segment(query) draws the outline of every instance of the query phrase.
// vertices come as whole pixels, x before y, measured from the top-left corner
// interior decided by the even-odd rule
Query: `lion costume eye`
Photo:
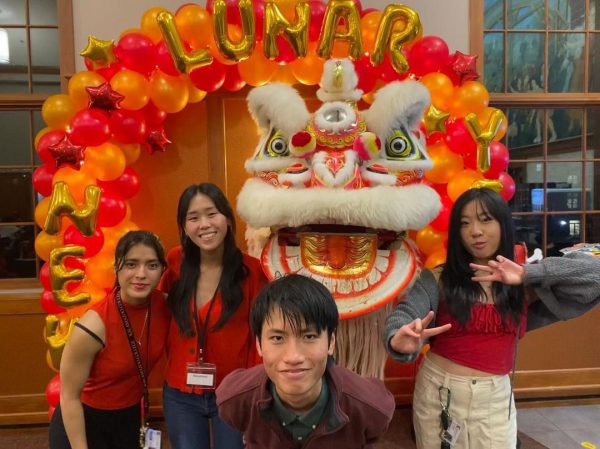
[[[289,155],[288,143],[282,136],[281,131],[275,131],[271,137],[270,137],[266,147],[267,152],[270,157],[281,157]]]
[[[395,130],[388,138],[386,144],[386,157],[391,160],[410,160],[419,159],[421,156],[419,149],[415,146],[412,143],[403,130]]]

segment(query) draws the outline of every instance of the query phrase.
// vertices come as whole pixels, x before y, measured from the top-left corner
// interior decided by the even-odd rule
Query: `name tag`
[[[186,376],[186,382],[188,386],[198,386],[207,389],[214,389],[216,386],[216,365],[209,363],[190,363],[187,365]]]

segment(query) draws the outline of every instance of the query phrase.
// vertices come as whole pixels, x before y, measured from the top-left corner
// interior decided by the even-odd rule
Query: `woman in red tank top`
[[[170,316],[164,294],[156,289],[166,265],[163,247],[155,235],[146,231],[130,231],[119,240],[115,253],[116,287],[105,299],[93,305],[75,325],[63,352],[60,369],[61,382],[60,403],[52,418],[49,435],[51,449],[93,449],[97,448],[130,449],[140,446],[140,431],[147,418],[147,401],[141,399],[148,396],[146,381],[150,371],[163,354],[170,320]]]

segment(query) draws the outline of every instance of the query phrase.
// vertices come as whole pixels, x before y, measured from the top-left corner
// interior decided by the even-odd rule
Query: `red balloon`
[[[448,46],[444,40],[437,36],[426,36],[412,46],[408,58],[410,68],[409,71],[419,76],[424,75],[428,73],[437,71],[446,65],[449,57],[449,51]]]
[[[124,67],[145,74],[149,73],[156,67],[156,47],[150,38],[140,33],[132,32],[122,36],[114,48],[114,52]]]
[[[85,257],[88,258],[92,257],[100,251],[104,243],[104,237],[102,232],[100,229],[96,229],[94,233],[91,237],[86,237],[80,232],[76,226],[72,225],[66,229],[64,236],[64,244],[67,245],[69,244],[83,246],[85,249]]]
[[[99,68],[95,71],[102,76],[108,81],[110,81],[115,74],[120,71],[124,69],[124,66],[120,63],[115,63],[106,67],[100,68]],[[94,69],[89,69],[92,70]]]
[[[33,171],[32,177],[32,181],[35,191],[46,197],[50,196],[52,192],[52,179],[56,171],[56,167],[46,164],[42,164]]]
[[[223,89],[232,92],[241,90],[245,85],[246,83],[241,77],[238,70],[237,65],[227,65],[226,68],[226,77],[224,82],[222,86]]]
[[[217,90],[224,84],[226,73],[225,65],[214,59],[213,62],[209,65],[198,68],[190,72],[189,76],[192,83],[199,89],[209,93]]]
[[[462,119],[457,119],[455,120],[448,120],[446,123],[446,135],[445,139],[448,146],[452,151],[458,154],[464,155],[477,152],[477,145],[472,137]]]
[[[57,407],[59,403],[60,399],[60,375],[58,374],[51,379],[47,385],[45,392],[47,400],[49,405],[53,407]]]
[[[500,192],[500,194],[505,201],[510,201],[514,195],[516,188],[515,183],[513,179],[509,174],[505,172],[501,172],[498,177],[498,180],[503,184],[503,188]]]
[[[239,8],[238,3],[239,0],[225,0],[227,11],[226,17],[227,19],[227,23],[236,25],[241,26],[241,17]],[[207,0],[205,8],[209,14],[213,14],[212,13],[213,0]]]
[[[51,421],[56,408],[56,407],[49,406],[48,413],[48,420]]]
[[[278,56],[273,60],[276,62],[286,64],[295,60],[296,56],[291,46],[285,37],[279,34],[276,38],[276,43],[278,50]]]
[[[56,130],[54,131],[50,131],[43,135],[39,140],[36,149],[41,160],[50,166],[55,168],[55,160],[51,153],[48,151],[48,147],[57,144],[63,140],[66,135],[64,131],[60,130]]]
[[[58,305],[55,300],[53,293],[46,289],[42,293],[40,299],[40,304],[42,308],[46,314],[58,314],[62,313],[66,311],[66,309]]]
[[[379,67],[380,69],[380,76],[382,80],[386,82],[390,82],[403,79],[408,76],[408,72],[403,74],[399,74],[393,67],[389,58],[388,54],[386,53],[382,62]]]
[[[451,199],[444,195],[441,199],[441,207],[440,211],[438,215],[430,224],[431,227],[437,231],[444,232],[448,230],[450,215],[453,203]]]
[[[373,66],[370,60],[369,56],[363,56],[358,60],[354,62],[355,70],[359,80],[357,88],[362,90],[365,93],[371,92],[375,87],[376,82],[380,75],[380,69]]]
[[[253,0],[252,2],[254,11],[255,23],[255,31],[256,41],[262,41],[263,39],[264,14],[265,12],[265,4],[264,0]]]
[[[495,179],[508,167],[509,161],[509,152],[507,148],[501,143],[497,142],[492,142],[490,145],[490,167],[488,171],[484,173],[485,178],[490,179]]]
[[[109,122],[111,130],[115,139],[122,143],[129,144],[136,143],[140,143],[144,140],[146,133],[146,122],[143,112],[119,109],[112,112]]]
[[[107,141],[110,135],[109,118],[107,114],[103,111],[98,109],[85,109],[78,112],[73,118],[70,123],[71,130],[69,134],[70,141],[76,145],[93,146],[97,146]]]
[[[140,181],[138,173],[131,167],[127,165],[122,175],[113,181],[107,182],[98,180],[98,185],[107,193],[121,198],[128,199],[133,197],[139,192],[140,186]]]
[[[114,193],[105,191],[101,196],[99,205],[97,222],[100,227],[110,227],[115,226],[125,218],[127,211],[127,207],[125,201],[120,197]]]
[[[49,262],[45,262],[40,269],[39,276],[42,287],[46,290],[51,290],[50,271]]]
[[[319,0],[309,0],[310,11],[309,32],[309,40],[313,42],[319,39],[325,12],[327,8],[326,4]]]
[[[163,72],[169,75],[174,76],[178,76],[182,73],[176,68],[172,57],[165,42],[166,41],[161,40],[156,47],[156,62],[159,69]],[[190,47],[185,42],[184,46]],[[189,47],[187,50],[189,51]]]
[[[166,112],[156,107],[152,101],[149,101],[147,105],[140,111],[145,115],[146,124],[150,127],[156,127],[162,125],[167,116]]]

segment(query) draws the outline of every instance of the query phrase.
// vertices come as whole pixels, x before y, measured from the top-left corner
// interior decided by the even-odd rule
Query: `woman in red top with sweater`
[[[260,361],[249,326],[249,313],[251,305],[260,289],[265,285],[266,279],[258,261],[242,253],[235,244],[235,220],[232,209],[222,191],[211,182],[189,186],[182,194],[179,200],[177,216],[181,245],[168,252],[168,268],[161,282],[161,289],[168,293],[168,303],[173,316],[168,338],[166,378],[163,393],[163,408],[169,436],[173,449],[210,448],[208,435],[212,434],[213,448],[218,449],[243,448],[242,435],[218,418],[214,389],[225,376],[235,369],[252,367]]]
[[[142,399],[145,395],[144,382],[152,368],[161,357],[164,351],[170,316],[163,293],[156,289],[166,265],[163,248],[156,236],[148,231],[131,231],[119,240],[115,253],[116,287],[105,299],[92,306],[76,324],[63,352],[60,369],[61,382],[60,403],[52,418],[49,435],[51,449],[131,449],[140,446],[140,428],[145,419]]]

